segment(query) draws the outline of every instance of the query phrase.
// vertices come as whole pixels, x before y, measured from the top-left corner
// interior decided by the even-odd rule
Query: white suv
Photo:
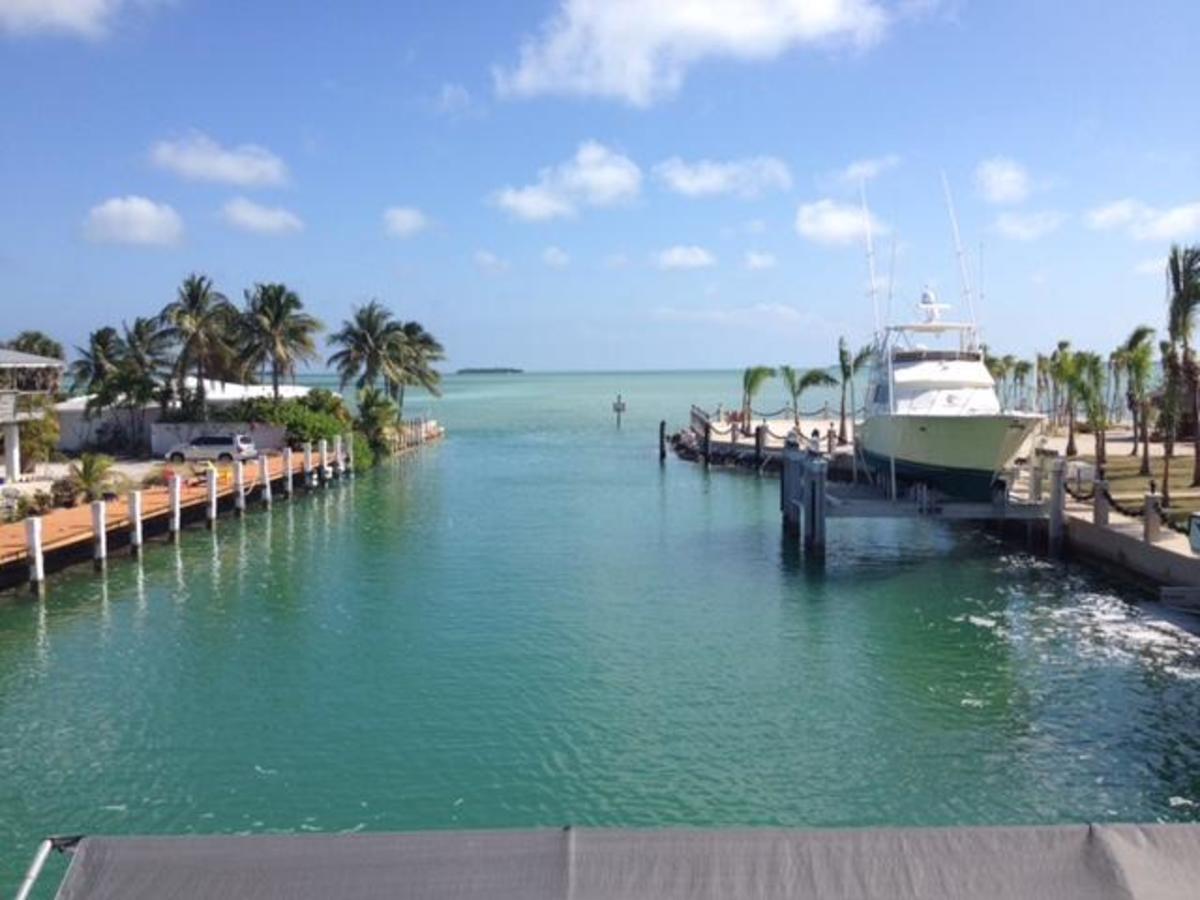
[[[209,460],[231,462],[237,459],[245,460],[256,457],[257,451],[251,438],[242,434],[233,435],[203,435],[195,437],[189,442],[177,444],[166,455],[166,459],[175,463],[196,460]]]

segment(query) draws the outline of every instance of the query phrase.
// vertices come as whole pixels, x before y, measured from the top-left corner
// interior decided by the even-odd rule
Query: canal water
[[[556,825],[829,826],[1196,820],[1200,809],[1200,641],[1135,593],[1084,568],[1047,563],[972,528],[882,521],[831,523],[827,566],[815,571],[780,537],[776,481],[657,460],[657,421],[683,424],[690,401],[737,403],[736,374],[453,376],[441,400],[415,399],[409,411],[428,410],[451,429],[445,442],[303,499],[185,535],[180,546],[153,545],[141,563],[117,558],[102,578],[85,568],[52,577],[45,603],[14,594],[0,601],[0,888],[11,889],[40,837],[50,833],[320,832]],[[621,430],[615,428],[610,403],[620,391],[629,407]]]

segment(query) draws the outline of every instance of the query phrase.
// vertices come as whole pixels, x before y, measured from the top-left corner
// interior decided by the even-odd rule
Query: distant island
[[[523,370],[519,368],[501,367],[478,367],[474,368],[462,368],[457,370],[456,374],[463,375],[498,374],[522,374]]]

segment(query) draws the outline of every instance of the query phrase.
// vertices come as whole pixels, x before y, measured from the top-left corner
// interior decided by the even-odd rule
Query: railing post
[[[270,507],[272,500],[272,494],[270,470],[270,463],[266,453],[260,453],[258,458],[259,466],[259,474],[262,482],[261,491],[261,500],[265,506]]]
[[[168,480],[168,490],[169,508],[168,529],[172,540],[178,540],[181,526],[181,477],[174,473]]]
[[[94,565],[96,569],[104,569],[107,555],[107,527],[106,504],[104,500],[96,500],[91,503],[92,522],[94,543]]]
[[[142,490],[130,490],[128,497],[128,511],[130,523],[130,543],[132,555],[138,556],[142,553],[143,535],[143,515]]]
[[[1109,504],[1107,499],[1108,483],[1103,480],[1094,480],[1093,485],[1093,521],[1095,525],[1107,526],[1109,522]]]
[[[1161,521],[1159,501],[1159,495],[1154,493],[1148,493],[1144,495],[1143,508],[1143,537],[1145,542],[1150,543],[1157,542],[1161,537]]]
[[[235,511],[238,516],[244,515],[246,506],[245,495],[245,479],[244,462],[239,459],[234,461],[234,475]]]
[[[294,463],[292,447],[286,446],[283,452],[283,487],[285,495],[291,499],[293,492],[293,467]]]
[[[1051,479],[1048,522],[1048,547],[1050,555],[1057,556],[1061,554],[1064,541],[1065,515],[1065,460],[1061,458],[1053,458],[1051,462]]]
[[[45,577],[43,543],[43,522],[41,516],[30,516],[25,521],[29,569],[29,578],[31,586],[35,591],[39,591],[44,585]]]

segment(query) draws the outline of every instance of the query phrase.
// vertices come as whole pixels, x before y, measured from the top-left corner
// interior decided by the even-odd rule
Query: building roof
[[[811,897],[826,900],[1023,900],[1036,896],[1063,900],[1127,900],[1131,897],[1192,898],[1200,881],[1200,825],[1079,825],[1062,826],[801,830],[668,830],[580,829],[377,834],[147,837],[88,837],[57,841],[74,856],[57,896],[61,900],[215,900],[250,896],[260,900],[315,900],[336,897],[438,900],[760,900],[764,898]]]
[[[229,405],[247,399],[269,399],[273,397],[273,390],[270,384],[247,385],[206,379],[204,383],[206,400],[209,404],[218,406]],[[85,411],[91,395],[80,395],[54,405],[58,412]],[[302,385],[280,384],[280,399],[296,399],[305,397],[312,388]],[[187,376],[184,383],[190,390],[194,390],[197,380],[192,376]],[[147,404],[146,409],[159,405],[153,402]]]
[[[63,360],[40,356],[6,348],[0,347],[0,368],[19,369],[46,368],[64,368],[66,364]]]

